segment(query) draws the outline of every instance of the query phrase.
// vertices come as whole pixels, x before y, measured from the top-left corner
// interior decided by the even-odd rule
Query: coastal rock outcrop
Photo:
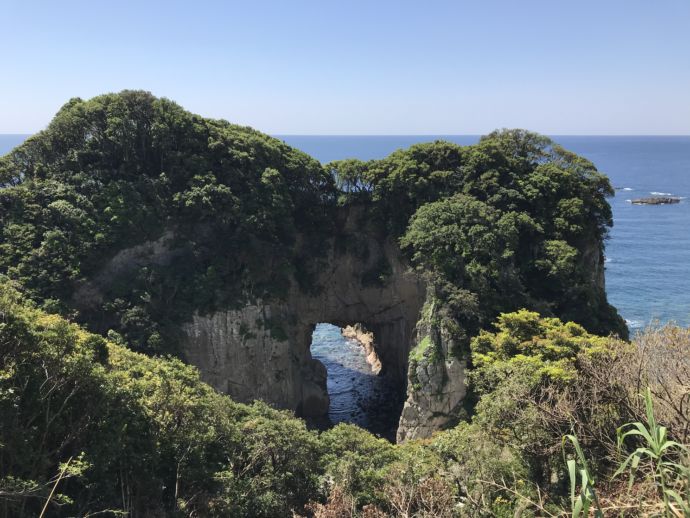
[[[641,205],[654,205],[675,204],[680,203],[681,199],[680,197],[676,197],[664,196],[665,197],[655,196],[657,197],[639,198],[630,200],[632,204]]]
[[[458,413],[467,391],[466,378],[467,361],[459,351],[460,347],[438,321],[436,317],[437,308],[433,302],[428,302],[417,328],[417,338],[415,346],[410,353],[409,364],[409,381],[407,387],[407,396],[400,419],[397,435],[397,442],[418,438],[428,438],[436,431],[454,422],[458,417]]]
[[[404,393],[407,384],[408,354],[416,334],[415,329],[426,295],[426,288],[420,276],[412,272],[396,244],[363,225],[366,215],[361,208],[351,207],[343,217],[338,239],[330,240],[317,283],[319,289],[307,294],[294,285],[284,301],[255,301],[238,310],[222,310],[209,315],[194,315],[192,322],[183,325],[183,353],[187,361],[199,368],[203,379],[219,390],[242,402],[261,399],[277,407],[291,409],[301,416],[317,416],[327,413],[329,401],[326,386],[326,372],[322,364],[311,357],[310,348],[313,329],[317,323],[326,322],[343,327],[360,325],[351,329],[362,329],[360,337],[366,345],[373,369],[390,376]],[[341,245],[350,238],[356,238],[367,252],[361,255]],[[364,273],[377,268],[385,269],[380,282],[368,282]]]
[[[348,325],[341,330],[343,336],[359,343],[365,352],[367,363],[370,365],[372,373],[378,375],[382,369],[381,361],[376,352],[374,344],[374,335],[363,327],[360,323],[352,325]]]
[[[440,322],[439,307],[431,289],[426,286],[422,276],[411,268],[395,241],[367,222],[367,207],[351,206],[339,210],[335,237],[329,239],[315,283],[316,289],[305,292],[294,282],[282,300],[248,300],[239,307],[206,313],[194,313],[189,321],[181,324],[181,351],[186,361],[199,368],[203,380],[240,403],[260,399],[278,408],[289,409],[304,417],[326,415],[329,408],[326,368],[311,356],[310,345],[316,323],[327,322],[342,327],[344,336],[361,342],[373,373],[389,374],[406,397],[397,432],[397,441],[429,437],[436,431],[457,422],[467,390],[466,380],[467,354]],[[74,295],[76,305],[86,305],[103,298],[102,291],[122,272],[149,264],[164,264],[177,254],[167,231],[160,240],[120,251],[90,282],[80,284]],[[589,265],[592,283],[603,289],[604,280],[601,248],[593,243],[582,250],[582,260]]]

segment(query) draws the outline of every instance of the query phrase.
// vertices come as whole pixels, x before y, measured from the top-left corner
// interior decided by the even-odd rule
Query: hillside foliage
[[[661,505],[661,496],[643,468],[633,476],[634,493],[627,493],[624,485],[606,484],[621,458],[637,446],[633,439],[618,447],[615,428],[631,420],[646,421],[644,403],[635,391],[649,382],[658,421],[667,427],[669,438],[688,444],[687,412],[679,411],[673,395],[687,387],[689,371],[678,365],[653,381],[645,371],[620,367],[646,363],[645,354],[660,355],[673,364],[673,357],[690,355],[689,332],[675,328],[650,331],[633,344],[606,338],[606,348],[599,347],[601,339],[583,332],[579,326],[541,319],[528,312],[502,315],[493,334],[485,334],[473,343],[474,353],[497,358],[474,372],[483,389],[474,418],[428,440],[394,445],[354,426],[344,424],[322,433],[308,430],[301,420],[261,404],[239,405],[200,382],[197,370],[172,358],[150,358],[29,305],[8,279],[0,285],[0,516],[37,516],[47,502],[47,516],[244,516],[250,517],[331,516],[513,516],[517,508],[526,516],[558,515],[569,508],[567,478],[561,447],[563,434],[575,432],[591,460],[590,471],[601,480],[597,490],[605,504],[642,514]],[[568,361],[568,377],[544,370],[555,358],[541,353],[543,348]],[[681,475],[668,475],[666,485],[687,501],[689,492]],[[663,460],[688,470],[687,458],[670,449]],[[496,362],[503,362],[504,376],[496,376]]]
[[[609,304],[599,280],[592,277],[592,259],[599,261],[603,242],[612,223],[611,209],[606,199],[613,191],[606,177],[599,173],[591,162],[565,150],[546,137],[521,130],[495,131],[482,138],[478,144],[465,147],[442,141],[419,144],[395,152],[385,159],[362,162],[351,160],[330,163],[325,166],[340,182],[340,204],[367,201],[373,205],[372,211],[400,241],[413,263],[437,289],[437,293],[447,304],[458,323],[472,335],[488,325],[499,313],[526,307],[580,323],[593,332],[627,334],[624,323]]]
[[[309,247],[297,252],[293,246],[298,233],[305,235],[309,244],[318,245],[321,235],[329,230],[328,200],[333,197],[333,183],[318,162],[278,141],[251,129],[193,115],[167,99],[158,99],[145,92],[130,91],[84,101],[74,98],[61,109],[46,130],[35,135],[0,161],[0,270],[23,285],[45,307],[76,316],[101,333],[116,328],[136,349],[159,353],[163,335],[170,341],[175,332],[164,333],[195,311],[236,304],[240,297],[260,297],[285,290],[298,253],[314,253]],[[118,251],[167,236],[162,259],[152,264],[111,272],[107,283],[97,283],[100,270]],[[75,288],[92,281],[105,292],[101,300],[74,300]]]

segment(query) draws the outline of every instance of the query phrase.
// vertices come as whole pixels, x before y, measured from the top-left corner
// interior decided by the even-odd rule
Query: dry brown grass
[[[633,339],[634,348],[628,352],[627,361],[620,377],[630,396],[632,410],[639,416],[644,416],[644,405],[640,398],[632,396],[640,393],[646,385],[651,389],[654,400],[655,413],[659,422],[667,426],[672,437],[683,444],[690,444],[690,328],[683,328],[671,325],[661,327],[650,327]]]
[[[574,433],[584,446],[595,449],[598,457],[615,461],[617,454],[616,429],[624,423],[645,420],[644,402],[641,394],[648,386],[652,393],[655,412],[658,422],[668,428],[670,438],[684,444],[690,443],[690,329],[669,325],[662,327],[651,327],[636,335],[630,343],[611,338],[607,352],[583,353],[578,358],[578,381],[567,386],[557,385],[548,386],[533,396],[531,401],[538,410],[541,424],[553,438],[553,444],[543,445],[545,455],[555,455],[560,447],[560,437],[566,433]]]

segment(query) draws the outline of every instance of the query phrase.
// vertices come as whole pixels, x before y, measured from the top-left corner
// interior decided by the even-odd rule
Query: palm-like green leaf
[[[688,468],[668,459],[689,452],[687,447],[674,441],[669,440],[667,428],[658,424],[655,418],[651,391],[648,387],[644,394],[645,408],[647,420],[647,425],[639,422],[629,423],[619,428],[617,432],[619,449],[623,448],[626,438],[642,438],[644,445],[639,447],[624,460],[614,474],[614,478],[629,470],[629,477],[628,490],[632,488],[637,473],[643,460],[648,459],[653,479],[657,484],[664,501],[666,516],[681,516],[673,502],[682,509],[684,516],[690,516],[690,504],[687,499],[683,499],[680,493],[670,487],[674,482],[681,481]]]
[[[596,507],[595,513],[595,517],[599,518],[603,518],[603,514],[600,507],[594,486],[594,481],[589,472],[586,459],[576,436],[569,434],[563,437],[562,442],[563,453],[565,458],[565,448],[566,442],[570,441],[575,449],[576,455],[576,459],[566,459],[570,481],[571,511],[572,518],[588,517],[590,509],[594,503]],[[576,496],[578,468],[578,461],[581,466],[579,470],[580,480],[580,493]]]

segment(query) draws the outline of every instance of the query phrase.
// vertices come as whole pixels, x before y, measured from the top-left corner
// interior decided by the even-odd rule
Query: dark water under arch
[[[343,337],[339,327],[324,322],[316,325],[313,335],[311,349],[312,357],[322,362],[328,371],[327,385],[330,401],[328,419],[317,424],[321,429],[343,422],[355,424],[389,440],[394,440],[404,398],[399,386],[394,383],[389,376],[372,374],[363,348],[354,340]]]

